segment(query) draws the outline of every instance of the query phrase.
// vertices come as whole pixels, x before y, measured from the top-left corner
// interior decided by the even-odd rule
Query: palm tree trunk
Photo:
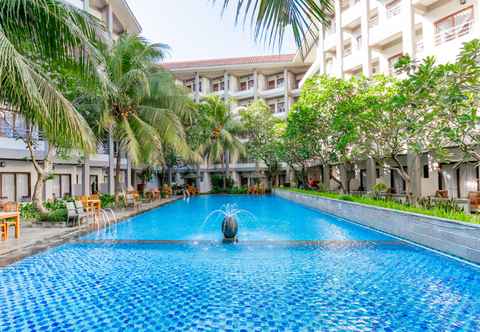
[[[120,176],[121,168],[121,150],[119,145],[116,158],[115,182],[115,201],[118,206],[121,190]]]
[[[225,153],[225,159],[224,157],[225,163],[225,168],[224,185],[224,189],[226,189],[227,181],[227,180],[229,177],[229,161],[230,163],[229,153],[227,150]]]

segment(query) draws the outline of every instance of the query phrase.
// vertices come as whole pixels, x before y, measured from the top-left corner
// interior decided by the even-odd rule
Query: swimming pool
[[[133,330],[170,331],[196,330],[265,331],[304,330],[419,331],[478,330],[480,314],[480,269],[316,211],[276,197],[204,196],[185,201],[179,201],[136,217],[109,230],[91,234],[76,242],[55,248],[0,270],[0,292],[1,330],[100,330]],[[235,245],[222,245],[218,222],[204,223],[204,219],[211,210],[232,202],[256,214],[256,220],[240,221],[239,243]]]

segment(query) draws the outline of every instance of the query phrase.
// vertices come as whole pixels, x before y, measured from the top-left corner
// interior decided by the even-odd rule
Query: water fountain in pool
[[[223,242],[237,242],[238,224],[237,218],[238,220],[241,215],[247,216],[250,218],[255,219],[255,217],[252,213],[247,210],[243,209],[239,209],[236,204],[227,203],[227,204],[222,205],[222,207],[211,212],[205,219],[204,223],[208,222],[212,217],[217,216],[222,216],[222,221],[221,228],[223,235]]]

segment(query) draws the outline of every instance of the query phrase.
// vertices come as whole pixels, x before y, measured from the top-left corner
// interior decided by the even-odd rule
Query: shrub
[[[226,191],[230,194],[247,194],[248,190],[246,187],[240,186],[238,187],[236,186]]]
[[[34,207],[33,203],[25,203],[20,205],[20,214],[22,219],[27,220],[36,220],[39,218],[39,214],[38,210]]]
[[[386,192],[388,188],[384,183],[378,183],[374,185],[372,189],[375,194],[382,193]]]
[[[100,196],[101,204],[102,208],[111,208],[115,206],[115,197],[114,195],[106,194],[101,194]]]
[[[425,199],[421,199],[417,205],[412,205],[399,202],[392,199],[374,198],[363,196],[354,196],[328,192],[322,192],[310,190],[291,188],[293,189],[284,189],[286,190],[324,197],[354,202],[358,203],[409,212],[427,215],[437,217],[473,223],[480,223],[480,218],[477,216],[464,213],[462,209],[456,204],[454,200],[436,201]]]
[[[47,213],[40,213],[38,218],[42,221],[57,222],[63,222],[67,221],[67,211],[65,208],[62,208],[51,211]]]

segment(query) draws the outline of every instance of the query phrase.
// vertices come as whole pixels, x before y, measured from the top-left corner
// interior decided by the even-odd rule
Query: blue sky
[[[261,42],[255,43],[250,27],[241,25],[235,26],[233,10],[230,10],[221,16],[221,0],[217,0],[217,5],[212,4],[212,0],[127,0],[130,6],[143,28],[142,35],[153,42],[161,42],[170,45],[172,50],[168,61],[214,58],[274,54],[279,54],[278,48],[265,47]],[[289,38],[284,43],[282,53],[290,53],[295,52],[293,38]]]

